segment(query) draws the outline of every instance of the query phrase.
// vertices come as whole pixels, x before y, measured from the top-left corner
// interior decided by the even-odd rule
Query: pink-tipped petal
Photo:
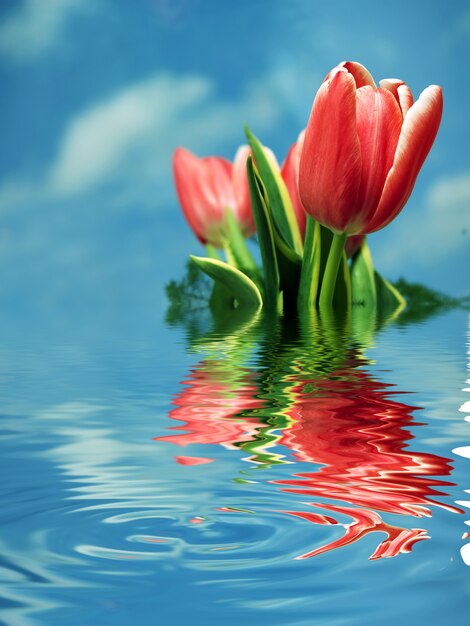
[[[392,167],[403,121],[402,113],[396,100],[391,92],[385,89],[374,89],[368,85],[357,90],[357,130],[361,148],[362,162],[362,171],[360,191],[361,205],[355,216],[356,232],[360,232],[378,205],[388,173]]]
[[[368,70],[364,66],[357,62],[347,61],[343,61],[339,66],[344,68],[351,74],[352,74],[355,80],[357,89],[364,86],[370,86],[374,88],[376,87],[375,83],[372,76]]]
[[[204,199],[199,197],[199,190],[196,183],[200,166],[200,162],[198,158],[186,149],[180,147],[175,150],[173,157],[173,172],[176,190],[180,204],[187,221],[197,237],[202,243],[206,243],[206,238],[204,225],[201,221],[200,216]]]
[[[235,213],[243,231],[246,236],[253,234],[255,230],[255,225],[252,212],[246,166],[247,160],[251,153],[249,146],[243,144],[237,151],[234,160],[232,174],[232,180],[236,203]]]
[[[281,170],[281,175],[287,187],[302,237],[304,236],[306,227],[306,214],[301,202],[298,185],[299,168],[300,164],[300,154],[299,144],[295,143],[291,147],[283,164]]]
[[[400,106],[403,116],[404,117],[413,104],[414,101],[412,93],[409,87],[400,79],[384,79],[380,81],[380,87],[389,90],[395,97]]]
[[[235,209],[235,199],[232,182],[232,172],[233,166],[229,161],[221,157],[206,157],[202,159],[203,165],[203,174],[201,180],[201,186],[204,185],[208,199],[213,200],[215,204],[223,209],[230,208],[233,212]]]
[[[376,211],[363,232],[374,232],[384,227],[397,216],[405,204],[410,195],[419,172],[431,148],[437,133],[442,115],[443,102],[442,97],[442,91],[440,87],[432,85],[424,90],[417,101],[409,110],[404,120],[395,156],[393,165],[387,177],[382,195]]]
[[[194,181],[195,197],[203,198],[203,202],[197,204],[199,219],[203,225],[206,241],[218,247],[223,247],[224,230],[226,219],[226,213],[227,209],[235,210],[235,199],[232,184],[232,163],[220,157],[206,157],[201,159],[202,163],[198,178]]]
[[[222,246],[221,231],[225,221],[225,205],[234,206],[233,192],[231,188],[231,171],[232,165],[224,159],[217,157],[207,157],[201,160],[185,148],[176,148],[173,158],[173,168],[176,190],[185,217],[198,238],[203,243],[209,242],[217,246]]]
[[[405,84],[398,86],[397,92],[398,92],[399,103],[404,117],[405,116],[414,103],[414,99],[411,91],[409,87]]]
[[[405,84],[403,83],[405,82],[400,79],[392,78],[386,78],[388,79],[383,79],[379,81],[379,86],[384,89],[386,89],[390,91],[398,98],[397,94],[397,90],[399,86]]]
[[[347,231],[349,222],[354,216],[357,206],[361,172],[361,158],[359,142],[356,127],[356,86],[353,76],[344,69],[336,69],[334,75],[321,85],[315,98],[307,128],[300,162],[299,179],[299,190],[302,203],[305,208],[316,220],[337,232]]]

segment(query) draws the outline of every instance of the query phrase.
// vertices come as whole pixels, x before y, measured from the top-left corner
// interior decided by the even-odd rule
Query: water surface
[[[167,326],[162,318],[151,323],[104,327],[98,336],[87,327],[47,327],[35,338],[19,331],[10,335],[0,349],[2,455],[1,460],[2,489],[0,570],[1,622],[9,626],[35,625],[220,624],[256,623],[286,625],[465,624],[470,591],[468,550],[460,551],[468,541],[468,452],[467,314],[455,311],[412,325],[389,324],[374,334],[357,327],[337,332],[311,324],[271,324],[241,320],[223,332],[204,315],[186,324]]]

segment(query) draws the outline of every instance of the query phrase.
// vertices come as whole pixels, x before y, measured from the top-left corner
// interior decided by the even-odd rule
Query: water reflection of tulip
[[[209,157],[199,158],[184,148],[176,148],[173,159],[173,170],[177,194],[185,217],[199,240],[204,244],[208,243],[218,247],[223,247],[225,234],[227,210],[231,210],[245,237],[254,234],[255,226],[251,206],[246,171],[246,161],[250,152],[248,146],[242,146],[237,153],[233,164],[221,157]]]
[[[384,227],[401,211],[411,192],[418,174],[437,134],[442,112],[442,95],[440,87],[433,85],[425,89],[414,104],[409,87],[401,81],[393,79],[382,80],[378,89],[368,71],[358,63],[346,62],[330,71],[317,93],[308,124],[300,162],[299,183],[300,196],[305,209],[318,221],[337,233],[355,234],[372,232]]]
[[[386,534],[369,558],[377,559],[409,552],[416,542],[429,538],[425,528],[403,526],[382,518],[383,514],[408,519],[430,517],[433,505],[455,512],[460,510],[439,500],[446,494],[438,488],[453,484],[441,478],[451,474],[450,461],[439,456],[409,450],[413,407],[398,401],[388,386],[371,378],[364,368],[367,362],[361,351],[361,332],[354,332],[346,321],[314,317],[302,320],[299,328],[287,324],[242,326],[245,331],[222,337],[218,334],[192,342],[193,349],[211,354],[196,366],[177,397],[169,418],[181,421],[172,434],[157,439],[185,446],[191,444],[216,444],[231,449],[241,449],[250,456],[244,457],[260,469],[277,467],[278,475],[272,483],[280,487],[280,495],[285,492],[302,497],[302,511],[290,506],[285,513],[315,524],[344,529],[343,535],[324,545],[316,546],[297,557],[305,559],[351,544],[372,533]],[[212,461],[204,449],[204,456],[177,456],[176,462],[186,465],[200,465]],[[249,368],[256,354],[256,370]],[[301,471],[292,462],[303,463]],[[253,351],[255,337],[258,350]]]
[[[285,431],[281,443],[289,447],[300,461],[322,465],[317,470],[294,475],[291,479],[276,481],[286,491],[309,496],[316,500],[309,503],[327,513],[287,511],[291,514],[318,524],[339,524],[338,519],[330,513],[352,518],[353,522],[346,525],[346,532],[340,539],[305,554],[298,558],[307,558],[353,542],[371,532],[383,532],[389,537],[379,545],[371,558],[386,557],[409,551],[415,542],[428,537],[425,530],[417,528],[407,529],[385,523],[377,512],[383,512],[416,517],[431,516],[430,505],[436,505],[455,512],[460,511],[433,498],[445,494],[434,488],[450,483],[431,477],[449,475],[451,468],[448,460],[429,453],[410,452],[406,448],[406,442],[413,437],[406,428],[411,424],[413,408],[389,398],[384,385],[370,379],[363,370],[337,371],[337,380],[325,381],[304,381],[295,387],[297,401],[292,416],[295,424]],[[334,499],[333,503],[318,501],[318,498]]]
[[[176,408],[170,412],[169,417],[184,423],[171,429],[186,432],[157,438],[158,441],[167,441],[182,446],[193,444],[221,444],[231,447],[236,443],[252,440],[258,423],[258,419],[242,416],[245,412],[262,406],[262,401],[256,397],[256,388],[249,372],[238,371],[236,380],[224,381],[225,364],[212,360],[201,362],[184,384],[184,388],[174,401]]]

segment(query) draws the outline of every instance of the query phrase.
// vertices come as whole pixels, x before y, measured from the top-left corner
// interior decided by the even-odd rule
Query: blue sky
[[[455,295],[469,293],[470,227],[469,82],[464,73],[470,50],[470,6],[463,0],[380,3],[370,1],[321,3],[311,0],[268,0],[229,2],[208,0],[5,0],[0,5],[1,148],[0,155],[0,303],[18,316],[71,310],[112,311],[124,307],[165,308],[163,285],[170,278],[180,276],[188,253],[201,251],[178,208],[171,175],[171,153],[180,144],[201,155],[219,154],[231,159],[243,138],[243,123],[248,122],[255,133],[275,151],[280,161],[307,121],[314,95],[327,71],[342,60],[356,60],[367,66],[377,81],[388,76],[405,79],[416,97],[429,84],[443,85],[445,108],[440,132],[405,210],[393,224],[369,239],[378,269],[392,280],[402,275]]]

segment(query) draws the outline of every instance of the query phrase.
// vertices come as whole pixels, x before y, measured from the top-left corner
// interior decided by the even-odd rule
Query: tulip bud
[[[199,240],[204,244],[208,243],[220,248],[224,246],[224,239],[226,235],[226,218],[227,210],[231,211],[245,236],[251,236],[255,229],[251,208],[246,171],[246,162],[249,152],[247,147],[239,148],[234,164],[221,157],[209,157],[199,158],[187,150],[180,147],[175,150],[173,158],[173,168],[176,190],[185,217]]]
[[[346,62],[331,70],[316,95],[307,127],[299,172],[299,190],[302,204],[312,217],[335,232],[351,235],[368,233],[381,229],[398,215],[412,191],[416,178],[437,134],[442,114],[442,89],[435,85],[426,88],[415,103],[408,87],[400,80],[388,79],[381,82],[378,89],[366,68],[356,62]]]

